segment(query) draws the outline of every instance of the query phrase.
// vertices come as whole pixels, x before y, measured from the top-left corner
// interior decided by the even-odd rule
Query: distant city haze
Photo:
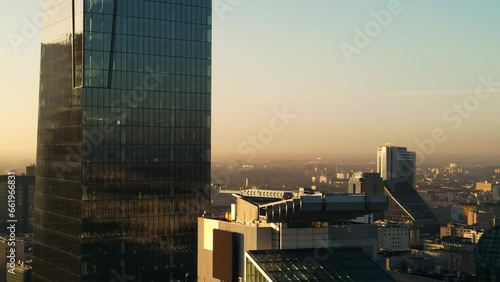
[[[386,9],[390,1],[331,1],[278,0],[274,1],[252,0],[225,9],[214,7],[213,24],[213,138],[212,158],[215,162],[235,159],[245,162],[276,160],[323,158],[332,161],[351,160],[363,162],[375,161],[377,146],[391,143],[417,152],[417,160],[423,156],[427,161],[458,161],[464,164],[500,164],[500,131],[498,107],[500,103],[500,38],[498,34],[500,2],[493,0],[475,2],[462,0],[426,1],[398,1],[403,11],[392,15],[389,23],[348,61],[340,47],[341,43],[354,44],[358,29],[364,31],[367,24],[375,20],[373,14]],[[9,2],[0,24],[2,58],[0,89],[2,100],[0,107],[0,170],[15,169],[22,171],[24,166],[35,162],[39,79],[40,39],[37,30],[14,49],[8,34],[22,34],[26,18],[29,22],[40,8],[37,3]],[[497,89],[484,100],[470,98],[482,84],[481,77]],[[276,114],[285,111],[292,117],[286,123]],[[437,128],[443,142],[431,141]],[[489,90],[482,86],[482,94]]]

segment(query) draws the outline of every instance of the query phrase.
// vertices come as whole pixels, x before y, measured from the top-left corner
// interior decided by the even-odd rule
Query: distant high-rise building
[[[498,221],[498,217],[496,216],[495,212],[483,207],[478,208],[480,209],[474,211],[470,211],[468,214],[468,225],[476,225],[485,230],[487,230],[491,228],[496,225]]]
[[[44,23],[42,31],[35,210],[33,275],[34,281],[70,282],[111,281],[196,281],[197,217],[210,207],[211,81],[211,30],[212,0],[183,1],[91,0],[44,1],[44,12],[50,15]]]
[[[354,172],[349,179],[348,185],[346,190],[341,192],[349,194],[355,194],[378,195],[385,195],[385,191],[384,182],[379,173]],[[384,219],[384,212],[380,212],[368,215],[361,218],[356,219],[356,221],[368,223]]]
[[[496,182],[493,186],[493,191],[492,189],[493,195],[493,200],[496,201],[500,201],[500,182]]]
[[[379,173],[355,172],[349,180],[348,190],[347,193],[352,194],[356,194],[379,195],[384,195],[384,182]]]
[[[451,173],[462,173],[463,171],[463,170],[460,165],[460,163],[452,162],[454,163],[450,163],[447,169],[448,172]]]
[[[33,164],[26,167],[26,175],[31,176],[36,176],[36,166]]]
[[[413,187],[415,187],[416,181],[416,153],[414,152],[408,151],[406,147],[399,147],[387,145],[385,146],[379,146],[377,153],[377,172],[379,172],[384,180],[393,181],[402,178],[406,179]]]
[[[33,232],[33,222],[35,183],[35,176],[23,175],[15,175],[15,208],[16,210],[14,214],[17,221],[16,226],[16,233],[20,234]],[[9,223],[6,221],[13,218],[9,218],[9,213],[7,209],[8,198],[9,194],[8,187],[9,175],[0,175],[0,203],[2,203],[2,208],[0,208],[0,233],[7,232],[6,229]]]
[[[496,169],[495,168],[494,173],[492,177],[494,181],[495,182],[499,182],[500,180],[500,169]]]

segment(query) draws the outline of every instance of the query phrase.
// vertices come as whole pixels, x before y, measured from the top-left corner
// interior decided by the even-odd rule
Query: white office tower
[[[393,146],[386,144],[387,145],[378,147],[377,156],[377,172],[379,172],[382,178],[389,181],[391,180],[405,178],[415,189],[416,179],[416,153],[414,152],[408,151],[406,147],[399,147]]]

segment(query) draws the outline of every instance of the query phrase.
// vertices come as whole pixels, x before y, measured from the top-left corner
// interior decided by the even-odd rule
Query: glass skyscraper
[[[500,226],[495,226],[483,234],[480,239],[475,249],[476,251],[477,264],[476,279],[477,282],[493,282],[500,281]]]
[[[408,151],[406,147],[399,147],[387,145],[385,146],[379,146],[377,152],[377,172],[380,173],[383,180],[392,181],[399,178],[405,178],[415,189],[416,181],[416,153],[414,152]]]
[[[197,216],[210,208],[211,74],[211,0],[44,0],[45,22],[42,31],[36,186],[35,190],[33,281],[140,281],[145,282],[179,280],[196,281]]]

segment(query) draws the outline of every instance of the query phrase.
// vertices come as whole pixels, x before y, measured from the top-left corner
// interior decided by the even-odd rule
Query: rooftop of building
[[[407,282],[438,282],[443,280],[439,280],[425,277],[408,274],[399,272],[391,272],[392,275],[398,279],[398,281]]]
[[[353,248],[338,248],[321,250],[315,249],[273,250],[248,251],[246,256],[251,258],[262,270],[269,277],[275,282],[288,281],[346,281],[367,282],[376,281],[383,282],[396,281],[390,274],[383,269],[360,248],[355,247]]]
[[[257,220],[269,223],[288,222],[326,222],[338,220],[350,220],[364,215],[387,210],[389,202],[387,196],[383,195],[347,194],[326,194],[308,189],[303,189],[298,192],[286,191],[275,191],[256,189],[242,189],[232,194],[238,199],[237,205],[245,205],[255,210],[259,217],[250,219],[246,216],[245,220]]]
[[[473,245],[473,243],[469,239],[461,237],[453,236],[445,236],[443,237],[434,241],[432,241],[436,243],[449,244],[456,244],[469,245]]]
[[[484,229],[481,229],[481,227],[477,225],[470,225],[462,223],[449,223],[441,226],[442,227],[452,228],[465,230],[469,230],[479,232],[484,232]]]
[[[380,227],[389,227],[393,228],[400,227],[406,227],[404,228],[411,226],[407,223],[403,223],[394,221],[386,221],[378,220],[380,221],[376,221],[373,223],[377,225]]]

